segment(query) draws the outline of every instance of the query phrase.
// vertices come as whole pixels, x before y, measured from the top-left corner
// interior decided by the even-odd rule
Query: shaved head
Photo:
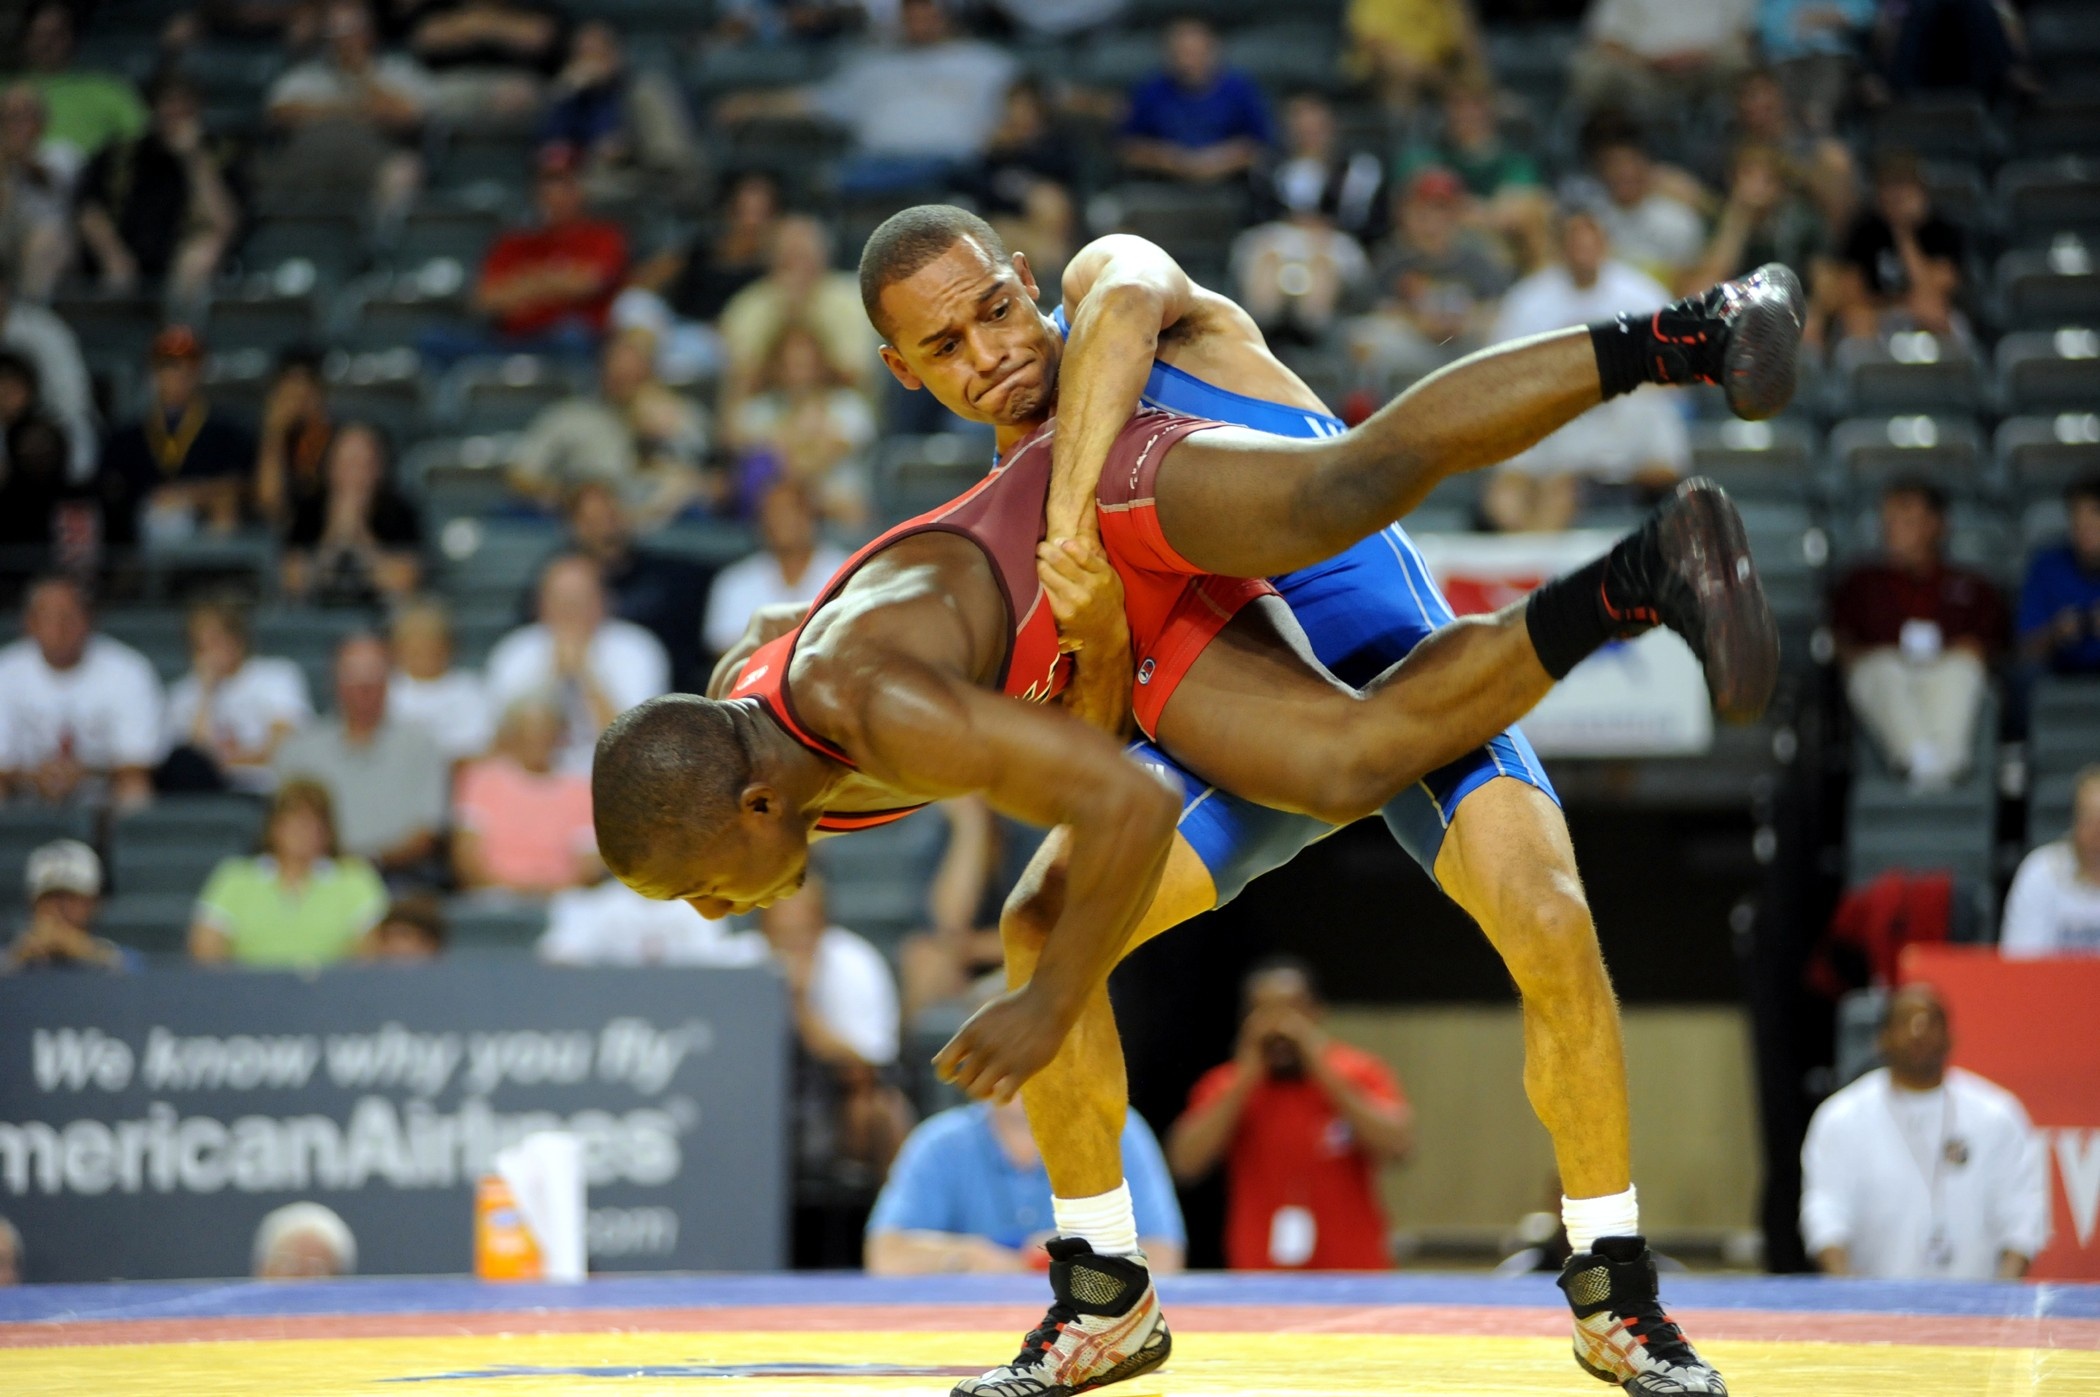
[[[1010,255],[998,233],[980,216],[954,205],[928,204],[906,208],[883,222],[870,237],[863,250],[859,266],[859,285],[864,307],[872,323],[888,339],[892,333],[881,306],[882,292],[895,283],[908,279],[965,239],[975,242],[994,263],[1005,263]]]
[[[751,758],[725,704],[694,696],[674,694],[648,700],[616,717],[598,740],[592,775],[593,816],[599,848],[609,870],[626,881],[638,876],[668,853],[736,819],[739,793],[751,779]]]

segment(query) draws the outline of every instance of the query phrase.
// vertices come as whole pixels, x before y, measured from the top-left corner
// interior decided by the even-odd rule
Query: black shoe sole
[[[1719,485],[1699,477],[1679,485],[1675,498],[1659,520],[1658,544],[1663,562],[1688,585],[1699,602],[1704,670],[1715,712],[1727,721],[1745,724],[1762,716],[1776,687],[1779,667],[1778,636],[1739,514]]]
[[[1796,389],[1799,351],[1804,322],[1805,300],[1799,278],[1785,265],[1772,262],[1751,275],[1748,300],[1735,319],[1723,363],[1723,386],[1730,410],[1744,420],[1762,420],[1779,414],[1790,402]]]

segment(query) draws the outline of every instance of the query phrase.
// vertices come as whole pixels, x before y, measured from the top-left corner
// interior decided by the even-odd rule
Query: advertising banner
[[[2100,957],[2067,957],[2022,961],[2003,960],[1989,947],[1918,946],[1903,950],[1900,975],[1905,982],[1924,981],[1937,988],[1947,1006],[1953,1041],[1952,1063],[1984,1077],[2016,1095],[2043,1136],[2050,1167],[2053,1221],[2051,1242],[2029,1272],[2036,1279],[2100,1280],[2100,1029]]]
[[[766,1269],[784,1264],[788,1027],[783,985],[772,969],[566,969],[467,954],[426,966],[341,967],[310,976],[173,968],[129,976],[43,975],[0,978],[0,1211],[21,1231],[35,1282],[248,1275],[255,1226],[272,1209],[297,1199],[325,1203],[350,1224],[363,1273],[458,1273],[471,1269],[474,1185],[498,1150],[538,1130],[564,1129],[581,1138],[586,1162],[588,1258],[593,1269]]]

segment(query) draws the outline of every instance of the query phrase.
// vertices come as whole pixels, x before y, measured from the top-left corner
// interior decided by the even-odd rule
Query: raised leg
[[[1274,576],[1325,560],[1408,513],[1444,478],[1497,463],[1534,444],[1603,399],[1590,331],[1576,327],[1476,352],[1425,378],[1360,426],[1340,437],[1288,440],[1230,428],[1201,432],[1178,443],[1157,470],[1154,488],[1160,527],[1168,543],[1199,571],[1242,577]]]
[[[1520,719],[1552,686],[1529,637],[1521,605],[1487,616],[1463,618],[1434,632],[1402,660],[1359,691],[1340,684],[1314,657],[1302,630],[1280,598],[1265,598],[1246,606],[1205,649],[1169,698],[1158,724],[1160,744],[1197,775],[1250,801],[1342,825],[1369,815],[1423,776],[1471,751]]]
[[[1525,1048],[1525,1087],[1534,1110],[1552,1137],[1565,1195],[1575,1199],[1620,1193],[1630,1184],[1629,1113],[1620,1017],[1561,812],[1547,794],[1524,782],[1500,777],[1469,793],[1455,812],[1434,868],[1439,885],[1479,924],[1505,963],[1521,995]]]

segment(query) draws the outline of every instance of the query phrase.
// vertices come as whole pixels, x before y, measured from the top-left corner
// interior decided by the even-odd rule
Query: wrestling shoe
[[[1025,1337],[1020,1354],[1009,1364],[955,1386],[950,1397],[1067,1397],[1138,1377],[1164,1364],[1171,1352],[1171,1337],[1143,1257],[1123,1258],[1096,1255],[1085,1240],[1058,1238],[1047,1243],[1054,1300],[1042,1323]]]
[[[1620,1385],[1630,1397],[1726,1397],[1726,1385],[1718,1372],[1702,1360],[1660,1304],[1655,1258],[1640,1236],[1596,1238],[1590,1251],[1574,1254],[1557,1280],[1574,1310],[1574,1357],[1581,1367],[1599,1380]]]
[[[1747,275],[1676,302],[1654,313],[1647,326],[1648,378],[1663,385],[1719,384],[1733,414],[1748,421],[1773,417],[1787,406],[1795,391],[1799,348],[1805,319],[1805,298],[1798,277],[1784,264],[1770,263]]]
[[[1738,512],[1723,490],[1709,479],[1695,478],[1681,482],[1637,531],[1620,540],[1609,555],[1601,596],[1607,614],[1624,623],[1629,637],[1655,624],[1665,625],[1683,637],[1702,664],[1715,711],[1727,720],[1747,723],[1762,715],[1775,689],[1779,666],[1778,635]]]

